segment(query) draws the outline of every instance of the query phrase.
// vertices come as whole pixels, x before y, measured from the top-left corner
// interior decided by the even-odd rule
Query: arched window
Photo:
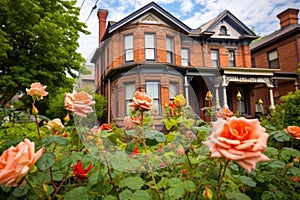
[[[220,29],[220,35],[227,35],[227,28],[225,26],[221,26]]]

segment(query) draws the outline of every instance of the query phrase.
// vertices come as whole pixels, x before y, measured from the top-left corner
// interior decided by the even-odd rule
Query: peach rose
[[[285,129],[286,131],[286,132],[290,134],[290,136],[297,138],[295,139],[300,139],[300,127],[296,126],[289,126]]]
[[[124,119],[124,128],[127,130],[129,130],[133,128],[138,124],[140,123],[140,121],[138,117],[132,117],[126,116]]]
[[[48,95],[48,91],[47,93],[45,90],[47,86],[42,86],[42,84],[38,82],[33,83],[31,84],[31,88],[29,89],[26,88],[26,90],[27,94],[31,96],[36,97],[39,99],[43,99],[44,96]]]
[[[257,119],[251,119],[231,117],[225,120],[220,118],[215,122],[213,122],[212,129],[212,133],[209,137],[208,141],[204,142],[205,145],[208,146],[211,152],[211,157],[218,158],[223,157],[229,160],[232,160],[249,172],[256,167],[256,163],[262,161],[267,161],[270,159],[263,154],[266,147],[267,140],[270,135],[265,132],[265,128],[262,127]]]
[[[4,151],[0,158],[0,185],[4,185],[10,187],[14,187],[18,186],[18,184],[22,179],[24,177],[28,174],[30,170],[34,165],[38,159],[42,156],[43,152],[43,148],[42,148],[38,151],[35,154],[35,144],[29,140],[25,138],[24,142],[20,142],[16,147],[10,147],[9,149]]]
[[[95,104],[95,101],[92,101],[93,97],[87,93],[83,91],[82,91],[78,93],[75,91],[72,92],[74,93],[67,93],[65,99],[64,98],[64,103],[66,107],[67,110],[72,111],[73,111],[75,115],[86,117],[88,113],[93,112],[93,110],[91,106]]]
[[[233,112],[228,108],[221,108],[217,113],[217,117],[224,118],[225,119],[229,117],[232,117],[233,116]]]
[[[55,132],[60,132],[64,127],[64,126],[61,121],[61,119],[57,118],[56,118],[52,120],[47,122],[46,126],[49,130],[53,130]]]
[[[153,99],[148,96],[145,92],[141,92],[137,91],[135,92],[135,96],[132,101],[134,101],[128,105],[131,107],[135,107],[133,108],[138,109],[145,111],[143,110],[148,110],[152,109],[153,103]]]

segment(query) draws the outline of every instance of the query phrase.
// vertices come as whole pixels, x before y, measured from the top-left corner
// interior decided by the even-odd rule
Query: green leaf
[[[131,199],[132,200],[151,200],[151,197],[148,192],[147,192],[143,190],[137,190],[139,191],[135,191],[132,196]]]
[[[123,188],[121,187],[127,187],[133,190],[137,190],[141,188],[144,184],[145,183],[143,179],[139,177],[128,177],[120,181],[119,186],[119,187]]]
[[[290,170],[290,172],[294,175],[298,177],[300,177],[300,169],[297,167],[292,167]]]
[[[190,180],[187,180],[182,183],[182,184],[184,188],[185,189],[190,192],[194,192],[196,190],[196,186],[194,182]]]
[[[281,152],[280,153],[280,158],[284,160],[287,163],[289,163],[291,158],[298,157],[300,157],[300,151],[297,150],[292,148],[283,148]]]
[[[173,198],[171,199],[178,199],[182,197],[183,197],[184,193],[184,189],[180,184],[180,186],[169,188],[171,189],[167,190],[169,195]]]
[[[266,155],[270,157],[277,158],[279,153],[277,152],[279,151],[275,148],[271,147],[267,147],[265,153]]]
[[[286,165],[285,162],[284,162],[280,160],[272,160],[268,162],[268,166],[271,168],[285,168]]]
[[[59,135],[54,135],[56,136],[49,136],[42,139],[42,142],[43,146],[50,146],[51,144],[55,144],[59,146],[66,146],[68,144],[68,140],[65,138]]]
[[[276,141],[281,142],[290,141],[290,137],[286,132],[282,131],[275,131],[271,133],[270,136],[274,136],[273,137]]]
[[[131,193],[133,192],[127,189],[125,190],[123,190],[120,194],[120,200],[129,200],[131,197],[133,193]]]
[[[169,130],[178,123],[176,121],[175,119],[167,119],[169,120],[165,120],[165,125],[167,130]]]
[[[54,171],[52,174],[54,182],[55,181],[61,181],[63,178],[63,172],[61,171]]]
[[[241,182],[248,186],[253,187],[257,186],[256,185],[256,182],[254,181],[253,180],[251,177],[244,176],[240,176],[240,178]]]
[[[271,200],[275,199],[275,196],[273,192],[269,191],[264,191],[261,197],[262,200]]]
[[[166,136],[162,133],[158,131],[154,130],[149,130],[145,132],[145,137],[148,139],[154,139],[158,142],[165,142],[166,140]]]
[[[22,186],[16,187],[13,191],[13,195],[16,197],[21,197],[27,194],[28,193],[28,189],[27,184],[26,186]]]
[[[226,193],[225,195],[227,199],[234,200],[251,200],[251,198],[245,194],[243,193],[236,192],[232,192],[230,193]]]
[[[64,200],[88,200],[88,196],[86,187],[77,187],[79,188],[75,188],[67,192],[64,196]]]
[[[55,155],[51,152],[46,152],[46,154],[45,152],[37,162],[36,164],[39,169],[43,171],[49,168],[54,164],[56,160],[55,159]]]

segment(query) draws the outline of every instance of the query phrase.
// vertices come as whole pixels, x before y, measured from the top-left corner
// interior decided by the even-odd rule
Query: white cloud
[[[278,14],[288,8],[300,8],[300,0],[243,0],[245,1],[237,0],[157,0],[155,2],[187,25],[192,28],[197,28],[215,17],[226,9],[228,10],[247,26],[250,28],[254,27],[256,33],[263,35],[268,34],[280,28],[279,21],[276,16]],[[145,5],[153,1],[151,0],[134,0],[130,1],[110,0],[108,1],[99,1],[97,8],[90,17],[87,23],[88,29],[91,33],[89,36],[81,35],[79,40],[80,46],[78,50],[86,58],[98,47],[98,19],[96,13],[99,8],[107,9],[109,12],[108,21],[118,21]],[[85,22],[91,10],[95,3],[95,0],[85,0],[84,6],[82,8],[80,16],[80,21]],[[77,4],[79,7],[84,0],[78,0]]]

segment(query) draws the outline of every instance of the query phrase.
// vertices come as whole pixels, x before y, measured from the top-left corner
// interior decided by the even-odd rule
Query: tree
[[[1,22],[0,39],[0,106],[4,106],[8,101],[20,91],[25,91],[25,88],[29,88],[32,82],[41,82],[41,84],[48,86],[46,91],[53,92],[62,87],[72,87],[71,81],[66,81],[70,76],[76,78],[76,72],[83,66],[84,60],[80,54],[76,52],[78,45],[79,32],[87,34],[86,27],[84,23],[79,22],[79,8],[75,6],[77,0],[70,0],[66,1],[62,0],[0,0],[0,18]]]

